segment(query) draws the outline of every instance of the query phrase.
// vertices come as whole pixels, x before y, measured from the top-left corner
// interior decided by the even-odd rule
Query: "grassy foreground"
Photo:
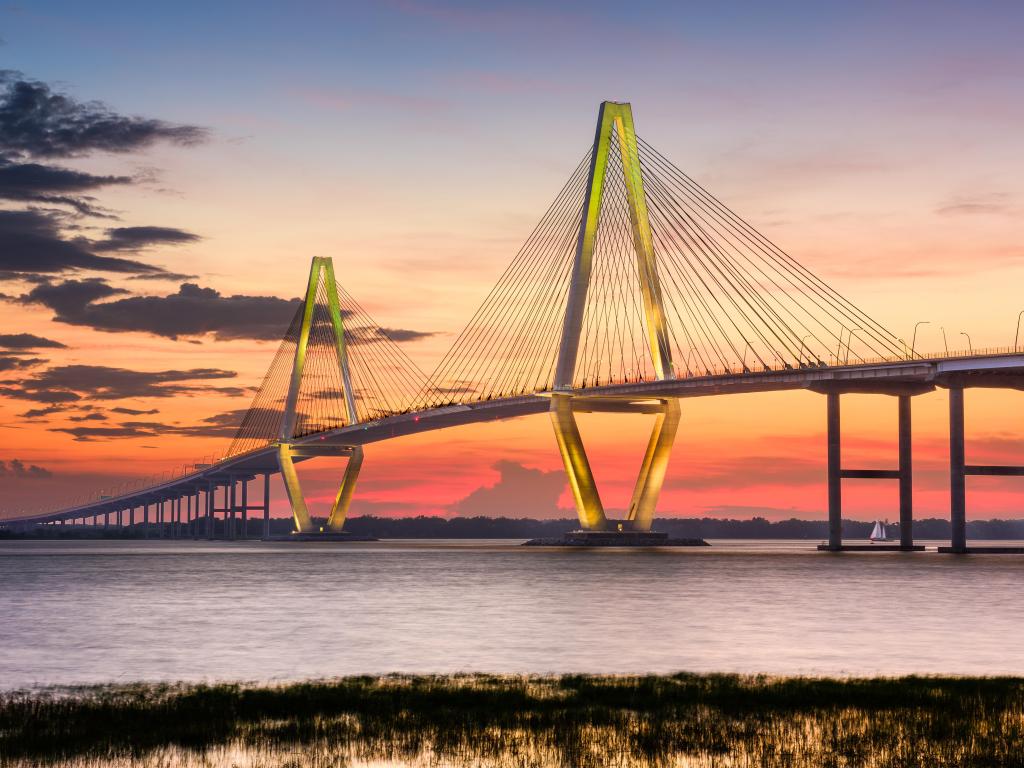
[[[357,765],[377,761],[408,765],[581,766],[1024,766],[1024,678],[918,678],[841,680],[680,674],[672,676],[616,677],[583,676],[537,677],[467,675],[362,677],[272,686],[238,685],[139,685],[9,694],[0,697],[0,766],[235,766],[253,768]]]

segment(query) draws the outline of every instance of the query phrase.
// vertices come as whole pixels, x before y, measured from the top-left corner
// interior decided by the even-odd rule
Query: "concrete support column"
[[[148,539],[150,535],[149,526],[149,503],[147,502],[143,507],[143,523],[144,537]]]
[[[236,537],[235,523],[236,513],[236,481],[233,475],[229,479],[229,489],[227,493],[228,498],[226,506],[227,510],[225,513],[225,522],[228,529],[226,538],[233,541]]]
[[[829,547],[839,549],[842,545],[841,459],[840,424],[840,397],[838,393],[830,392],[826,395],[827,401],[827,469],[829,532]]]
[[[964,392],[962,386],[954,386],[949,389],[950,427],[950,477],[951,499],[950,511],[951,533],[951,549],[963,552],[966,548],[966,496],[965,473],[964,420]]]
[[[898,400],[899,491],[900,537],[900,546],[908,548],[913,546],[913,493],[912,470],[912,412],[910,395],[899,395]]]
[[[104,521],[103,526],[106,530],[107,529],[109,528],[110,518],[110,514],[111,513],[108,512],[104,513]]]
[[[133,529],[134,533],[135,519],[135,508],[134,506],[130,508],[129,515],[129,528]]]
[[[243,540],[248,538],[247,524],[248,520],[247,516],[248,508],[247,490],[249,481],[248,477],[243,477],[241,481],[241,533],[240,535]]]
[[[270,534],[270,472],[264,472],[263,497],[263,534],[264,538],[269,538]]]
[[[215,489],[211,480],[208,484],[206,495],[206,538],[211,541],[214,537],[214,517],[215,497],[214,499]]]

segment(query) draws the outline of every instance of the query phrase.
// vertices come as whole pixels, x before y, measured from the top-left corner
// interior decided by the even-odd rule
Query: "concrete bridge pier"
[[[213,517],[214,501],[214,485],[212,480],[208,482],[205,497],[205,514],[206,540],[213,540],[214,536],[214,521]]]
[[[241,523],[240,538],[245,541],[248,537],[248,532],[247,528],[248,522],[248,493],[247,491],[249,480],[248,476],[241,479]]]
[[[230,475],[226,489],[226,508],[224,513],[225,523],[225,538],[233,541],[236,537],[236,516],[237,500],[236,493],[237,481],[234,475]]]
[[[264,472],[263,477],[264,481],[263,486],[263,539],[270,538],[270,472]]]
[[[964,390],[962,385],[950,386],[949,393],[950,475],[950,518],[951,528],[950,551],[956,553],[966,552],[966,487],[964,435]]]
[[[913,489],[912,466],[912,420],[911,395],[898,395],[898,460],[899,482],[900,545],[904,549],[913,549]]]
[[[1024,554],[1024,548],[1013,546],[989,546],[973,547],[968,545],[966,533],[966,476],[979,476],[1024,477],[1024,466],[1004,465],[979,465],[967,464],[965,456],[965,390],[969,387],[975,387],[1024,390],[1024,378],[1015,371],[982,373],[965,371],[954,365],[953,370],[941,377],[940,384],[949,390],[950,478],[950,521],[951,527],[950,546],[939,546],[939,552],[955,554],[999,554],[1003,553]]]
[[[896,383],[892,385],[876,384],[867,386],[854,384],[830,384],[816,385],[813,389],[827,395],[827,473],[828,507],[828,542],[817,548],[824,551],[921,551],[925,547],[913,543],[912,422],[912,396],[935,389],[932,385],[913,385]],[[897,470],[871,469],[843,469],[841,455],[841,420],[840,397],[842,393],[884,394],[898,397],[898,466]],[[842,479],[895,479],[899,484],[900,543],[895,545],[867,543],[844,546],[842,536]]]

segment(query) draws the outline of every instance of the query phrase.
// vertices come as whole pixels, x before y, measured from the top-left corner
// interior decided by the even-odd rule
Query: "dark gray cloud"
[[[96,301],[128,293],[125,289],[115,288],[99,277],[79,280],[68,280],[58,283],[42,283],[37,285],[17,300],[26,304],[40,304],[54,311],[57,318],[65,322],[62,317],[75,317],[87,306]]]
[[[437,335],[437,332],[428,332],[397,328],[382,328],[380,330],[384,335],[392,341],[398,343],[416,341]]]
[[[108,229],[106,239],[91,242],[91,248],[100,251],[136,251],[157,245],[176,245],[197,242],[201,239],[198,235],[176,228],[153,226],[134,226]]]
[[[31,350],[47,348],[54,349],[67,349],[66,345],[57,341],[49,339],[28,333],[21,333],[17,334],[0,334],[0,348],[8,350]]]
[[[33,479],[42,479],[52,477],[52,472],[40,466],[32,464],[26,464],[22,461],[17,459],[13,459],[9,461],[0,461],[0,477],[9,477]]]
[[[19,370],[34,367],[46,362],[39,358],[28,358],[0,355],[0,372]]]
[[[167,272],[161,272],[157,273],[132,275],[126,279],[136,281],[169,281],[174,282],[193,281],[198,279],[198,275],[181,273]]]
[[[41,408],[31,409],[20,414],[18,416],[23,419],[37,420],[53,414],[62,412],[66,409],[60,406],[50,406],[45,408]]]
[[[84,414],[75,416],[70,416],[69,420],[73,422],[100,421],[106,421],[107,417],[103,413],[97,412],[89,412]]]
[[[51,432],[65,433],[74,436],[76,441],[87,442],[99,439],[116,439],[146,437],[156,437],[156,433],[150,429],[145,429],[121,426],[107,427],[78,426],[70,427],[50,428]]]
[[[183,145],[192,145],[207,139],[207,130],[196,126],[175,124],[157,119],[120,115],[100,102],[81,102],[68,95],[53,91],[48,84],[27,79],[20,73],[12,71],[0,71],[0,147],[34,157],[73,157],[97,151],[120,153],[140,150],[159,142]]]
[[[125,407],[116,407],[109,410],[113,413],[128,415],[150,415],[159,413],[158,409],[136,409]]]
[[[0,385],[0,397],[24,400],[52,405],[75,402],[81,399],[80,395],[67,390],[55,390],[31,387],[26,388],[10,386],[11,382],[7,381]]]
[[[0,395],[52,404],[72,402],[84,399],[95,400],[113,400],[129,398],[163,398],[212,392],[233,396],[248,393],[245,387],[228,387],[202,383],[234,378],[237,374],[232,371],[210,368],[201,368],[185,370],[141,371],[112,367],[88,365],[68,365],[50,368],[17,382],[17,386],[8,386],[0,389]]]
[[[66,240],[61,233],[62,218],[53,212],[34,210],[0,210],[0,277],[5,273],[54,274],[70,270],[89,270],[132,274],[161,273],[162,269],[134,260],[110,256],[101,256],[91,252],[84,242]]]
[[[287,300],[268,296],[222,295],[218,291],[191,283],[183,283],[176,294],[165,296],[133,296],[106,302],[98,301],[125,292],[110,286],[98,279],[68,281],[37,286],[20,298],[21,302],[41,304],[55,311],[55,319],[61,322],[111,332],[138,331],[173,339],[210,334],[220,340],[240,339],[279,340],[283,336],[300,304],[298,299]]]
[[[198,424],[188,425],[150,421],[126,421],[114,426],[94,427],[90,426],[54,427],[50,431],[64,433],[73,435],[77,441],[94,441],[154,437],[171,434],[195,437],[220,438],[233,437],[249,409],[237,409],[216,414],[203,419]],[[81,421],[85,419],[72,417],[72,421]]]
[[[27,277],[79,270],[90,270],[156,278],[171,276],[165,270],[131,259],[101,254],[108,252],[133,252],[160,245],[181,245],[199,240],[196,235],[177,228],[153,226],[118,227],[107,230],[105,237],[97,240],[67,234],[69,216],[117,218],[99,205],[92,193],[109,186],[132,184],[139,180],[128,176],[96,174],[45,163],[46,158],[83,156],[100,151],[119,153],[140,150],[159,142],[189,145],[206,138],[204,129],[154,119],[121,115],[99,102],[81,102],[42,83],[24,78],[20,73],[0,69],[0,199],[31,205],[69,206],[73,213],[36,209],[0,211],[0,278]]]
[[[131,178],[125,176],[97,175],[56,166],[49,166],[36,163],[18,163],[0,155],[0,199],[31,203],[41,203],[49,205],[66,205],[75,209],[79,214],[106,217],[108,212],[96,205],[95,198],[85,193],[99,189],[106,186],[131,183]]]

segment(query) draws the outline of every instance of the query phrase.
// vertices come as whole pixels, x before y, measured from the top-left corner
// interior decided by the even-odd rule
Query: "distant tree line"
[[[363,516],[349,518],[344,527],[349,532],[384,539],[525,539],[557,536],[580,527],[576,518],[541,520],[526,518],[457,517],[449,518],[425,516],[398,518]],[[794,519],[773,521],[760,517],[745,520],[706,517],[702,518],[662,518],[655,521],[654,529],[681,538],[728,539],[793,539],[822,540],[827,538],[827,521]],[[45,538],[155,538],[160,535],[158,525],[137,523],[134,527],[121,530],[89,526],[47,526],[27,534],[15,533],[0,528],[0,538],[40,537]],[[969,539],[1024,540],[1024,520],[993,520],[968,520],[967,533]],[[936,518],[914,520],[914,539],[919,540],[948,540],[950,536],[950,521]],[[846,540],[867,539],[874,522],[843,520],[843,535]],[[286,535],[292,530],[292,519],[275,517],[271,522],[271,534]],[[249,519],[247,536],[258,539],[263,533],[263,519]],[[217,519],[214,534],[219,539],[225,532],[223,521]],[[890,523],[887,528],[892,537],[899,537],[899,523]],[[196,529],[201,539],[206,535],[205,520],[199,520]],[[183,525],[180,536],[190,539],[193,530]],[[324,519],[314,519],[316,527],[326,524]]]
[[[448,519],[439,517],[388,518],[364,516],[350,518],[346,523],[345,530],[379,538],[535,538],[559,535],[580,526],[575,518],[540,520],[525,518],[456,517]],[[653,528],[679,538],[730,539],[827,539],[827,521],[795,519],[772,521],[760,517],[744,520],[705,517],[701,518],[662,518],[655,521]],[[975,539],[1024,539],[1024,520],[974,520],[967,523],[967,537]],[[914,539],[950,539],[950,521],[936,518],[914,520]],[[850,520],[843,520],[843,537],[851,539],[867,539],[875,523]],[[898,537],[900,525],[891,523],[887,526],[891,536]]]

